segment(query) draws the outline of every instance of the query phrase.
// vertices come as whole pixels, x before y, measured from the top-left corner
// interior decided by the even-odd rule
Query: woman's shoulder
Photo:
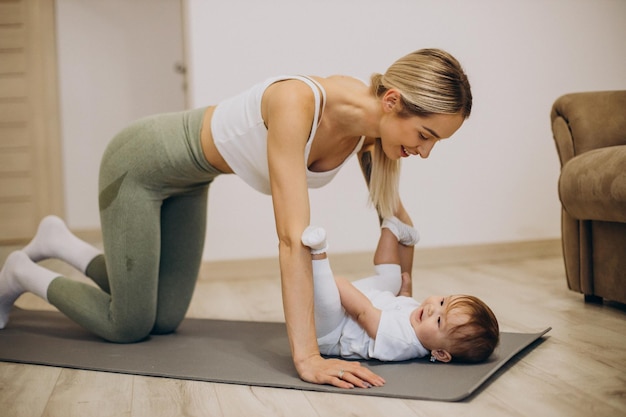
[[[361,88],[369,86],[364,80],[351,76],[339,74],[324,77],[317,77],[313,76],[310,78],[317,80],[318,82],[339,88]]]

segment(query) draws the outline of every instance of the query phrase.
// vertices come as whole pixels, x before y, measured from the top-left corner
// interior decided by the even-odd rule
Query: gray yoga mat
[[[0,331],[0,361],[46,365],[79,369],[257,386],[285,388],[362,395],[446,401],[459,401],[471,395],[497,373],[505,371],[511,364],[504,366],[518,354],[537,345],[550,328],[537,333],[514,333],[502,332],[500,345],[488,361],[480,364],[454,364],[432,363],[424,359],[404,362],[386,363],[375,361],[361,361],[386,380],[385,387],[346,390],[307,383],[299,379],[292,364],[284,323],[253,322],[204,319],[186,319],[175,334],[152,336],[144,342],[133,344],[117,344],[105,342],[75,324],[58,312],[33,311],[14,308],[7,327]]]

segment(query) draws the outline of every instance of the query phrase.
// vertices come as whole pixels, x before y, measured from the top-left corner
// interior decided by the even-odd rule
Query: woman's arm
[[[320,354],[315,333],[312,268],[310,251],[301,244],[301,234],[310,222],[310,211],[304,151],[311,127],[314,111],[313,94],[309,87],[299,81],[290,80],[275,84],[268,88],[262,104],[263,116],[268,128],[268,158],[273,205],[279,242],[279,256],[284,313],[294,364],[301,378],[307,381],[322,384],[329,384],[345,388],[357,386],[382,385],[384,380],[356,362],[323,359]]]
[[[381,310],[375,307],[367,297],[350,282],[347,279],[340,277],[335,278],[340,295],[341,303],[344,308],[357,322],[360,326],[364,328],[367,333],[370,337],[375,339],[380,321],[381,317]]]

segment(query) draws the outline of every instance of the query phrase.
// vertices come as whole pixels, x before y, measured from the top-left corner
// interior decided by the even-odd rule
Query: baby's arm
[[[364,328],[367,333],[370,337],[375,338],[377,333],[379,324],[381,317],[381,310],[376,308],[368,298],[350,282],[346,278],[337,277],[335,278],[339,291],[342,305],[351,317],[355,319],[360,326]]]

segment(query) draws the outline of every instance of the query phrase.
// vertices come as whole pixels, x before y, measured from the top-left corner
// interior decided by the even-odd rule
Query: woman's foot
[[[38,227],[36,234],[29,244],[22,249],[34,263],[42,260],[57,257],[55,250],[57,246],[61,245],[65,241],[70,240],[74,237],[69,230],[63,220],[58,217],[53,215],[49,215],[42,219]]]
[[[32,293],[47,301],[47,291],[51,282],[60,275],[33,262],[24,251],[15,251],[8,256],[0,273],[0,329],[4,328],[8,321],[9,313],[18,297],[22,294],[27,291]]]
[[[15,251],[8,256],[0,273],[0,329],[4,328],[8,322],[9,313],[17,299],[25,290],[20,283],[18,279],[18,270],[21,264],[30,261],[27,255],[20,251]]]
[[[70,231],[63,220],[56,216],[52,215],[46,217],[41,221],[35,236],[27,246],[23,248],[23,252],[34,262],[38,262],[45,259],[53,258],[60,259],[68,263],[83,273],[85,272],[87,267],[92,260],[102,252],[100,250],[81,240]]]

